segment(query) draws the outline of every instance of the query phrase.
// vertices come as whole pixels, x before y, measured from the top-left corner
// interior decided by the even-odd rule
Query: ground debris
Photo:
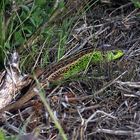
[[[81,17],[79,22],[75,25],[70,37],[66,45],[66,56],[67,56],[83,48],[87,42],[93,44],[97,47],[102,47],[105,49],[109,47],[126,50],[126,55],[116,62],[112,62],[108,64],[102,64],[98,66],[91,66],[88,71],[86,71],[84,75],[81,74],[78,80],[70,80],[56,87],[54,85],[49,89],[45,89],[45,96],[57,120],[59,121],[69,140],[107,140],[111,139],[120,140],[138,140],[140,136],[140,98],[139,100],[140,92],[140,40],[140,22],[139,9],[136,9],[131,2],[121,5],[117,3],[117,7],[112,0],[113,6],[107,3],[97,3],[91,7],[91,9]],[[0,125],[10,135],[20,133],[21,124],[25,124],[23,130],[25,134],[31,133],[37,131],[38,137],[44,139],[50,139],[59,140],[60,136],[58,131],[55,126],[48,113],[38,98],[36,101],[32,100],[24,105],[20,110],[10,113],[5,113],[5,120],[0,121]],[[118,77],[120,79],[113,80]]]

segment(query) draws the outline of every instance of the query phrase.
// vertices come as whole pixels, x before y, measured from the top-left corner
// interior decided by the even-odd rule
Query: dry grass
[[[69,140],[90,140],[94,139],[99,140],[133,140],[138,140],[140,136],[140,102],[139,98],[140,94],[140,15],[139,9],[136,9],[131,2],[121,5],[98,3],[94,4],[88,11],[78,18],[80,19],[75,23],[65,46],[65,54],[68,55],[74,53],[78,50],[85,47],[87,42],[97,47],[112,47],[116,49],[120,48],[126,50],[126,54],[119,60],[105,64],[100,64],[97,66],[90,66],[86,72],[80,74],[80,78],[75,78],[60,84],[56,86],[52,85],[49,89],[45,89],[47,101],[54,115],[61,125]],[[51,120],[49,115],[39,98],[35,98],[24,105],[21,109],[10,113],[6,113],[4,118],[0,121],[0,125],[6,133],[10,135],[17,134],[26,135],[30,133],[41,139],[46,139],[57,140],[61,139],[60,135],[53,121]],[[50,50],[50,55],[53,54],[53,50],[58,48],[56,47]],[[54,55],[52,55],[52,59],[54,59]]]

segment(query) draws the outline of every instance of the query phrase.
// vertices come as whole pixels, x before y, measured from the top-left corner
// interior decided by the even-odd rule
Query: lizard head
[[[115,60],[121,58],[125,53],[125,51],[123,50],[109,50],[111,51],[107,51],[104,56],[105,56],[106,60],[109,61]]]
[[[93,63],[104,62],[108,62],[119,59],[120,58],[125,54],[125,51],[123,50],[109,50],[105,51],[95,51],[92,53],[87,54],[87,58],[86,56],[88,62],[90,59],[88,59],[92,57],[92,59],[91,59]]]

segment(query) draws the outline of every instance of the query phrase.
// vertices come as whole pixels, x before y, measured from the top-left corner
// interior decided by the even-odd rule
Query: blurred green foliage
[[[58,3],[57,4],[55,0],[35,0],[33,1],[15,0],[14,4],[13,1],[9,0],[1,0],[0,3],[0,68],[2,68],[4,64],[4,60],[8,51],[11,52],[15,49],[20,47],[21,46],[26,43],[29,38],[34,35],[38,28],[39,28],[44,25],[43,24],[48,22],[55,10],[55,8],[63,8],[64,4],[63,0],[62,0]],[[60,39],[59,35],[63,38],[60,40],[62,41],[58,42],[63,44],[66,39],[65,35],[62,32],[66,31],[66,35],[68,33],[66,28],[64,26],[64,31],[60,28],[55,31],[56,27],[52,25],[40,32],[39,31],[38,37],[41,33],[42,37],[42,42],[38,42],[40,46],[47,39],[46,44],[51,44],[52,40],[56,37],[57,38],[58,36],[58,40]],[[28,60],[32,61],[38,53],[40,49],[41,48],[36,46],[39,46],[35,44],[36,45],[30,46],[30,52],[29,50],[27,55],[27,53],[23,53],[23,58],[27,58],[28,56]],[[27,63],[26,59],[22,60],[22,66]],[[59,46],[63,46],[61,45],[59,44]],[[46,60],[46,55],[45,58]]]
[[[24,5],[24,3],[18,4],[19,6],[20,4],[20,10],[17,14],[17,16],[14,23],[17,28],[16,31],[13,36],[14,36],[14,41],[12,45],[14,46],[18,46],[24,43],[36,30],[36,29],[49,19],[50,14],[53,12],[53,8],[52,7],[54,3],[54,1],[47,0],[49,1],[43,0],[35,0],[31,5],[29,4]]]
[[[136,8],[140,8],[140,1],[138,0],[131,0],[131,1],[134,5]]]
[[[5,140],[5,135],[3,131],[1,129],[0,131],[0,140]]]
[[[5,5],[6,1],[2,0],[0,2],[0,70],[3,66],[4,62],[4,48],[5,34],[5,26],[4,28],[5,24],[4,26],[5,19],[4,14]]]

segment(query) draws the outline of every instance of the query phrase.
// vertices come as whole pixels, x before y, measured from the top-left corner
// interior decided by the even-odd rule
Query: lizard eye
[[[114,55],[117,55],[119,53],[116,51],[112,51],[113,56]]]

